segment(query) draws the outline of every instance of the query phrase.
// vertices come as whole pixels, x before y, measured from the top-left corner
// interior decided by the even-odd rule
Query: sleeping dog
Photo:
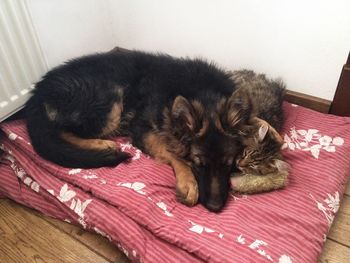
[[[175,172],[177,196],[180,201],[189,206],[196,204],[198,200],[211,211],[220,211],[228,198],[230,174],[236,155],[243,149],[239,134],[240,127],[248,122],[251,108],[249,98],[236,89],[229,75],[214,65],[203,60],[178,58],[162,54],[152,54],[136,51],[107,53],[91,55],[72,60],[48,72],[37,84],[32,96],[26,105],[28,130],[34,148],[40,156],[55,163],[68,167],[91,168],[105,166],[114,166],[129,159],[129,154],[120,151],[114,141],[106,139],[110,135],[125,135],[131,138],[134,145],[153,157],[171,165]]]

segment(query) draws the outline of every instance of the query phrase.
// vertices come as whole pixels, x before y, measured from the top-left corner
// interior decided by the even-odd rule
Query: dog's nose
[[[215,200],[210,200],[206,205],[207,209],[210,211],[214,212],[218,212],[223,208],[224,204],[225,203],[220,201],[213,199]]]

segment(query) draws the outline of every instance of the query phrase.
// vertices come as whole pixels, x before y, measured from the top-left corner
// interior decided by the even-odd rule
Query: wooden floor
[[[83,230],[76,226],[50,218],[43,216],[37,212],[19,205],[7,199],[0,199],[0,263],[16,263],[37,262],[44,263],[48,262],[57,263],[105,263],[109,262],[118,263],[128,262],[127,258],[103,237]],[[345,263],[350,262],[350,181],[338,214],[328,236],[324,249],[319,261],[323,263]]]

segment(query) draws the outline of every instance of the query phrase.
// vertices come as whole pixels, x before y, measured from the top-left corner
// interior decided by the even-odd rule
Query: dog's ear
[[[188,101],[188,100],[181,96],[177,96],[174,101],[172,107],[171,112],[172,118],[175,122],[176,125],[181,125],[182,127],[186,127],[189,131],[194,131],[195,127],[195,123],[194,110],[192,105]]]
[[[227,117],[228,125],[231,127],[235,127],[236,125],[243,124],[247,123],[250,118],[251,113],[252,109],[251,101],[248,93],[246,92],[242,89],[237,89],[231,96],[228,100],[227,103]]]

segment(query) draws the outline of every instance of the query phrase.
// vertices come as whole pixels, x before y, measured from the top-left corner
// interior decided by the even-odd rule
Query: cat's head
[[[236,159],[236,167],[243,172],[248,173],[260,174],[262,175],[272,173],[278,171],[284,171],[288,169],[288,165],[282,159],[280,151],[283,144],[283,139],[275,129],[265,121],[258,118],[253,118],[250,126],[246,129],[243,141],[244,147],[243,153]]]

